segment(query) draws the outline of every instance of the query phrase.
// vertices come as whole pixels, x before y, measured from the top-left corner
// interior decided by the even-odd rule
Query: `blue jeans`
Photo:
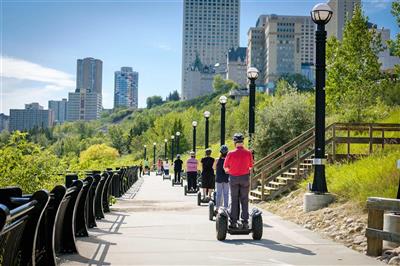
[[[224,182],[218,183],[217,181],[216,186],[217,184],[216,199],[216,204],[217,210],[221,205],[222,207],[222,199],[223,201],[223,206],[226,208],[228,208],[229,200],[229,184],[227,181],[226,183]]]

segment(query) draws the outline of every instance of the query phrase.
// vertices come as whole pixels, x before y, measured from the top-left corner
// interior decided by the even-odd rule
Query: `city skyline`
[[[19,1],[15,3],[2,0],[1,21],[2,28],[1,57],[1,86],[0,113],[9,114],[9,109],[23,108],[24,103],[35,102],[45,106],[48,100],[60,100],[76,89],[76,62],[77,58],[94,57],[103,61],[103,108],[113,108],[114,70],[126,65],[131,66],[141,74],[139,97],[139,107],[144,107],[146,98],[152,95],[167,96],[169,92],[181,89],[182,33],[182,25],[183,5],[181,1],[149,2],[138,1],[110,3],[88,1],[81,3],[70,1],[35,2],[29,1]],[[307,15],[312,6],[320,1],[266,1],[262,3],[258,1],[241,1],[240,46],[247,46],[247,30],[252,27],[259,16],[264,14],[295,15]],[[390,29],[393,38],[398,31],[393,18],[390,13],[390,1],[364,1],[364,9],[371,22]],[[116,25],[130,23],[133,33],[130,39],[122,35]],[[92,20],[96,22],[94,26],[86,22]],[[156,3],[159,8],[151,9]],[[121,27],[122,33],[127,29]]]

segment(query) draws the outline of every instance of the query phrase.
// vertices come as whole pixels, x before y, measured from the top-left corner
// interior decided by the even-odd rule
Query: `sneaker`
[[[235,222],[236,223],[231,223],[229,226],[230,229],[238,229],[239,228],[237,223]]]

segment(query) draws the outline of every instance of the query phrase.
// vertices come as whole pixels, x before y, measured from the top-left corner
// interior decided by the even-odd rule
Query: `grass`
[[[396,162],[400,157],[400,148],[396,150],[385,151],[384,153],[380,152],[351,163],[328,165],[326,168],[326,176],[328,188],[329,191],[337,195],[339,201],[351,201],[356,203],[360,206],[365,206],[365,202],[368,197],[377,197],[396,198],[400,175],[400,169],[396,169]],[[312,176],[300,185],[304,187],[307,182],[311,182]]]

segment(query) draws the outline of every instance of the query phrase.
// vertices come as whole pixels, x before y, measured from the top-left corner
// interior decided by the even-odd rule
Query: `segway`
[[[198,180],[199,178],[199,174],[197,174],[196,181],[196,186],[195,190],[189,190],[188,187],[187,183],[184,187],[184,195],[186,196],[188,194],[197,194],[199,190],[199,184]],[[188,179],[187,174],[186,172],[186,180],[188,184]]]
[[[216,196],[216,192],[214,191],[211,198],[204,198],[203,199],[202,194],[200,190],[197,193],[197,202],[198,206],[201,206],[202,202],[204,204],[209,204],[209,202],[214,202],[214,206],[215,204]]]
[[[216,232],[217,240],[222,241],[226,239],[227,233],[231,235],[248,235],[252,232],[252,238],[255,240],[261,240],[263,233],[263,227],[262,212],[257,208],[253,208],[250,214],[250,220],[251,224],[250,224],[249,228],[243,228],[243,225],[240,225],[236,228],[228,227],[229,213],[227,209],[223,207],[219,207],[216,219]]]
[[[171,176],[169,172],[168,175],[165,173],[165,170],[162,175],[163,176],[163,180],[167,179],[171,180]]]
[[[157,169],[156,176],[159,176],[163,175],[163,171],[161,169]]]
[[[216,207],[216,202],[212,201],[211,200],[208,204],[209,208],[209,220],[212,221],[213,221],[214,216],[216,216],[217,212],[216,208],[215,205]]]
[[[175,182],[175,178],[172,178],[171,183],[172,181],[172,186],[179,185],[182,187],[183,185],[183,177],[181,174],[180,182]]]

